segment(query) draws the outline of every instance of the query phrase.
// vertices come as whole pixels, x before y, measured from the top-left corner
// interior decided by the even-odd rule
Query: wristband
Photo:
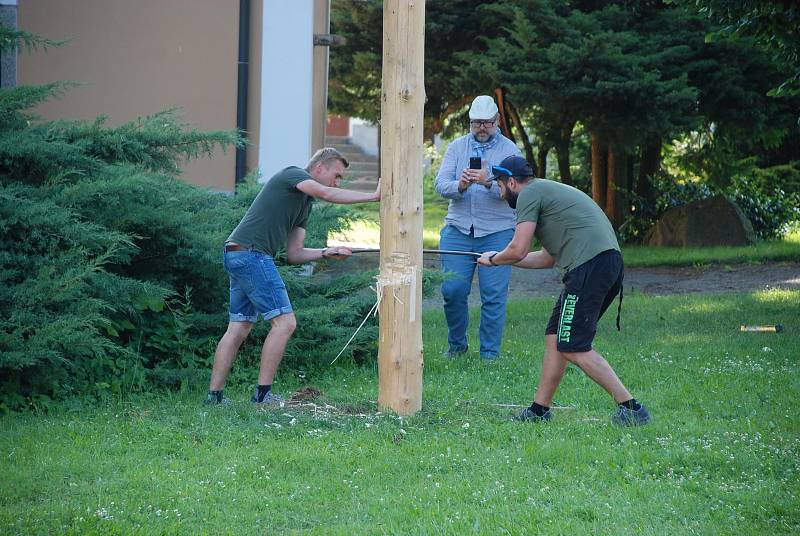
[[[488,259],[489,263],[494,266],[498,266],[494,263],[493,259],[498,253],[499,252],[494,252]]]
[[[328,248],[326,247],[321,250],[321,258],[327,258],[326,255]]]

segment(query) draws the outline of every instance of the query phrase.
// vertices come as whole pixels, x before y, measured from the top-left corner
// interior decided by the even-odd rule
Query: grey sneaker
[[[450,346],[448,350],[444,352],[444,356],[451,359],[460,357],[468,352],[469,347],[468,346],[456,347]]]
[[[496,362],[499,358],[499,354],[481,353],[480,356],[481,361],[487,363],[491,363]]]
[[[652,419],[646,407],[642,404],[640,404],[641,407],[637,410],[632,410],[622,406],[618,406],[611,419],[613,424],[619,426],[638,426],[646,424]]]
[[[547,410],[544,414],[540,416],[535,414],[530,407],[525,407],[521,412],[514,416],[514,420],[520,421],[541,422],[546,422],[550,420],[552,416],[551,411]]]
[[[278,408],[284,406],[284,399],[278,395],[275,394],[271,391],[270,391],[259,401],[257,397],[257,393],[251,397],[251,402],[260,407],[273,407]]]
[[[223,405],[229,405],[233,403],[229,398],[216,396],[212,393],[208,393],[206,398],[204,399],[203,404],[208,406]]]

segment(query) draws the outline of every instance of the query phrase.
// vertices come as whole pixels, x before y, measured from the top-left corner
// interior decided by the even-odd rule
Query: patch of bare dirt
[[[305,386],[292,393],[288,399],[288,402],[295,402],[312,401],[320,398],[323,394],[321,390],[313,386]]]
[[[324,392],[312,385],[308,385],[297,390],[289,396],[284,405],[284,409],[297,409],[309,411],[318,416],[344,415],[359,416],[365,416],[375,412],[375,406],[365,403],[357,403],[331,404],[325,396]]]

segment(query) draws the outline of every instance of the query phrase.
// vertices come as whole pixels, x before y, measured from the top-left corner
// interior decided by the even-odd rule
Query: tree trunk
[[[601,209],[605,209],[606,203],[607,177],[607,170],[608,150],[602,143],[600,136],[596,133],[592,133],[592,198]]]
[[[626,184],[627,166],[627,155],[622,151],[618,149],[609,149],[608,153],[607,170],[607,184],[605,212],[614,227],[618,229],[622,222],[622,197],[621,192]]]
[[[622,209],[621,212],[622,224],[630,216],[635,184],[635,168],[636,160],[632,154],[626,153],[626,174],[625,189],[624,194],[621,200]]]
[[[506,105],[508,110],[508,114],[513,124],[517,130],[522,141],[524,147],[526,158],[530,163],[535,162],[533,149],[526,131],[523,125],[517,109],[515,105],[510,100],[506,100]]]
[[[638,179],[636,185],[636,194],[645,200],[648,204],[652,204],[655,200],[655,193],[652,186],[652,178],[661,166],[661,157],[662,141],[660,137],[654,136],[648,136],[641,151]]]
[[[499,113],[499,127],[502,133],[513,142],[517,143],[511,131],[509,122],[507,118],[506,108],[505,89],[501,87],[497,87],[494,91]]]
[[[571,175],[570,164],[570,152],[569,145],[565,146],[556,146],[556,150],[559,170],[559,173],[561,178],[561,182],[568,185],[573,186],[574,182]]]
[[[545,178],[547,170],[547,156],[549,152],[550,147],[543,143],[539,147],[537,159],[537,170],[534,170],[540,178]]]
[[[377,283],[380,317],[378,363],[379,382],[378,405],[382,408],[389,408],[401,415],[411,415],[421,409],[423,369],[421,303],[422,295],[422,162],[423,111],[425,100],[424,77],[424,33],[425,1],[385,0],[384,5],[383,71],[381,122],[381,142],[380,271]]]
[[[559,141],[555,145],[558,159],[559,171],[562,183],[570,185],[574,184],[572,177],[569,163],[570,159],[570,152],[571,140],[576,120],[567,114],[563,114],[558,133],[559,137]]]

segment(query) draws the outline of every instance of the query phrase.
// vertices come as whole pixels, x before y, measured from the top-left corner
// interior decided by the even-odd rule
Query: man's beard
[[[504,197],[508,204],[511,209],[516,209],[517,204],[518,194],[507,188]]]
[[[478,134],[473,134],[473,139],[479,143],[485,143],[489,141],[492,137],[495,134],[490,134],[487,132],[482,132]]]

